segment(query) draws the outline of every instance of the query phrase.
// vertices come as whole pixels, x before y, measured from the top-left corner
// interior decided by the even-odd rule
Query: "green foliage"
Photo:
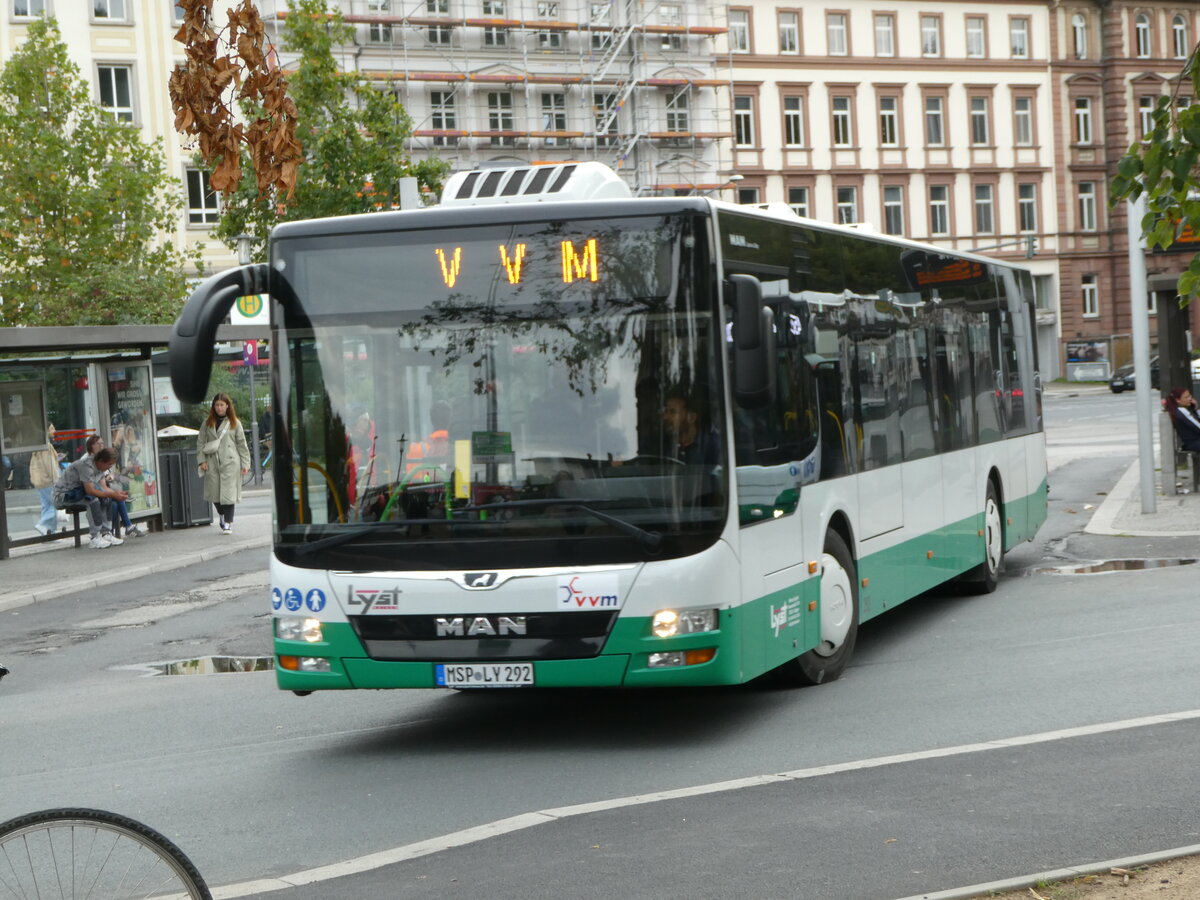
[[[11,56],[0,77],[0,325],[48,325],[164,323],[175,319],[187,289],[186,263],[199,267],[199,251],[185,257],[170,244],[183,203],[181,185],[166,175],[162,143],[145,144],[136,128],[119,122],[92,101],[88,85],[70,58],[53,19],[30,23],[26,42]]]
[[[271,195],[261,197],[254,179],[246,178],[228,199],[216,235],[233,248],[237,234],[252,234],[258,242],[258,257],[262,258],[262,244],[271,227],[281,221],[337,216],[392,208],[399,203],[399,182],[402,177],[416,177],[421,188],[436,191],[450,169],[447,163],[433,159],[414,163],[404,145],[412,130],[411,119],[391,92],[365,82],[357,74],[340,72],[333,51],[339,46],[353,43],[353,28],[344,22],[340,9],[330,10],[326,0],[289,0],[283,38],[283,50],[299,55],[287,87],[296,108],[298,139],[304,147],[294,197],[285,207]],[[248,153],[243,152],[243,170],[254,170]]]
[[[1149,249],[1165,249],[1173,245],[1185,231],[1200,236],[1200,172],[1196,169],[1200,156],[1200,105],[1195,104],[1182,108],[1175,102],[1181,86],[1189,86],[1188,93],[1195,97],[1200,90],[1200,45],[1188,59],[1176,88],[1176,95],[1160,97],[1152,113],[1150,131],[1133,144],[1118,164],[1116,174],[1110,185],[1110,205],[1145,196],[1146,212],[1141,224]],[[1200,258],[1194,258],[1179,280],[1179,292],[1186,302],[1200,294]]]

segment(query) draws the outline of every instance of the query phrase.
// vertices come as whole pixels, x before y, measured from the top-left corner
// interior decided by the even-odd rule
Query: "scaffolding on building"
[[[596,160],[611,166],[641,195],[706,192],[728,186],[732,171],[731,64],[720,43],[727,31],[726,4],[710,0],[670,3],[650,0],[339,0],[345,21],[355,27],[356,45],[342,49],[342,68],[393,89],[415,123],[410,150],[417,160],[431,155],[447,159],[456,170],[499,164]],[[278,8],[263,13],[279,27],[287,14],[285,0],[272,0]],[[456,9],[481,15],[452,14]]]

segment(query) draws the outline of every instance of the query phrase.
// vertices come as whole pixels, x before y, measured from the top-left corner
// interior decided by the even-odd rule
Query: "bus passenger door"
[[[904,527],[904,502],[902,482],[891,467],[902,460],[899,403],[890,330],[879,335],[864,335],[855,340],[856,362],[855,370],[856,432],[860,470],[857,477],[859,520],[856,531],[862,541]]]

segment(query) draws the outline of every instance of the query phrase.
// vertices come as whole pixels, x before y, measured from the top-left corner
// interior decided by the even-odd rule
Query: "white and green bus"
[[[789,210],[731,205],[700,197],[633,198],[614,174],[596,162],[484,170],[452,176],[438,207],[282,224],[271,233],[268,262],[216,275],[195,290],[173,332],[170,361],[175,392],[189,402],[206,394],[215,329],[239,294],[270,294],[274,412],[273,630],[278,686],[299,693],[330,689],[715,685],[744,682],[767,673],[797,684],[832,680],[847,667],[860,623],[947,581],[978,591],[994,590],[1006,550],[1033,536],[1046,514],[1046,469],[1030,275],[1008,263],[795,217]]]

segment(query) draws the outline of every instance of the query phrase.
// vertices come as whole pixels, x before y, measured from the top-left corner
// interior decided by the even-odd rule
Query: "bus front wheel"
[[[784,683],[803,686],[819,684],[837,679],[844,671],[853,652],[859,623],[857,576],[854,560],[843,538],[831,530],[826,536],[821,562],[820,605],[821,628],[820,644],[777,668],[775,672],[777,679]]]

